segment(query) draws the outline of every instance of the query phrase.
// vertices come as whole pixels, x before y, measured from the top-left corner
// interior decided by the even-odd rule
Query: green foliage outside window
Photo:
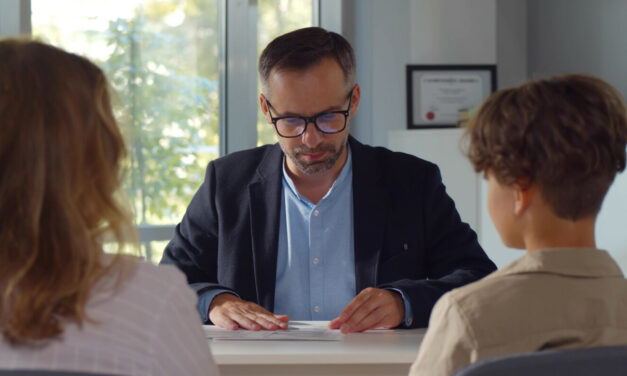
[[[102,65],[107,73],[111,84],[119,96],[119,120],[125,125],[130,152],[128,175],[124,189],[132,200],[137,223],[175,222],[191,198],[193,192],[202,180],[206,163],[217,156],[218,134],[218,117],[217,82],[198,75],[192,75],[180,68],[179,59],[182,40],[171,33],[166,34],[150,31],[147,20],[137,17],[131,20],[118,20],[111,22],[107,36],[109,45],[114,47],[111,55]]]
[[[46,12],[41,19],[34,17],[33,28],[36,37],[92,59],[105,71],[114,92],[114,108],[129,149],[129,158],[125,161],[126,173],[124,189],[132,205],[136,224],[171,224],[179,221],[193,194],[202,181],[206,164],[218,156],[219,135],[218,126],[218,9],[216,0],[198,0],[176,1],[154,0],[150,1],[135,1],[131,17],[108,19],[96,12],[103,12],[102,3],[82,4],[83,8],[69,6],[58,13],[46,3],[33,1],[34,16],[43,16],[36,13],[39,8]],[[63,21],[73,15],[71,25]]]

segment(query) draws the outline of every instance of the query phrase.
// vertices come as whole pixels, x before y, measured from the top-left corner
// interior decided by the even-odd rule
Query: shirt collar
[[[594,278],[605,277],[616,277],[625,278],[620,268],[612,258],[607,251],[591,248],[551,248],[532,252],[527,254],[489,276],[495,275],[498,276],[519,274],[540,273],[556,274],[565,276]]]

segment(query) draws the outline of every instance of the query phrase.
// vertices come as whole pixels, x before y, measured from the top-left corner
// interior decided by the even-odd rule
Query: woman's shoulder
[[[178,269],[171,265],[155,265],[142,260],[135,260],[135,268],[128,282],[134,285],[143,286],[145,290],[149,290],[157,292],[162,296],[166,293],[176,290],[191,291],[187,283],[185,275]]]
[[[136,261],[136,269],[133,278],[138,279],[148,279],[153,281],[154,283],[162,285],[168,285],[174,282],[182,283],[186,285],[185,275],[177,268],[171,265],[156,265],[140,259]]]
[[[102,294],[96,294],[106,299],[112,297],[118,300],[135,301],[153,305],[158,305],[169,297],[175,296],[180,301],[195,301],[196,295],[188,285],[184,274],[175,267],[170,265],[155,265],[132,256],[122,255],[119,259],[116,266],[104,279],[99,289]]]

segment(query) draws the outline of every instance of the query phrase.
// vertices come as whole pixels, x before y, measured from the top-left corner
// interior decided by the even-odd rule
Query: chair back
[[[453,376],[494,376],[498,375],[517,376],[529,375],[540,376],[557,376],[561,375],[576,376],[586,376],[590,375],[597,376],[627,376],[627,346],[617,346],[615,347],[601,347],[567,350],[549,350],[498,357],[482,360],[461,369],[456,372]]]

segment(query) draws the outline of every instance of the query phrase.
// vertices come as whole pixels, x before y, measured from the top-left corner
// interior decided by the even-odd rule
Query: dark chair
[[[498,375],[517,376],[557,376],[561,375],[576,376],[627,376],[627,346],[617,346],[615,347],[601,347],[567,350],[549,350],[505,356],[481,360],[457,371],[453,376],[494,376]]]

